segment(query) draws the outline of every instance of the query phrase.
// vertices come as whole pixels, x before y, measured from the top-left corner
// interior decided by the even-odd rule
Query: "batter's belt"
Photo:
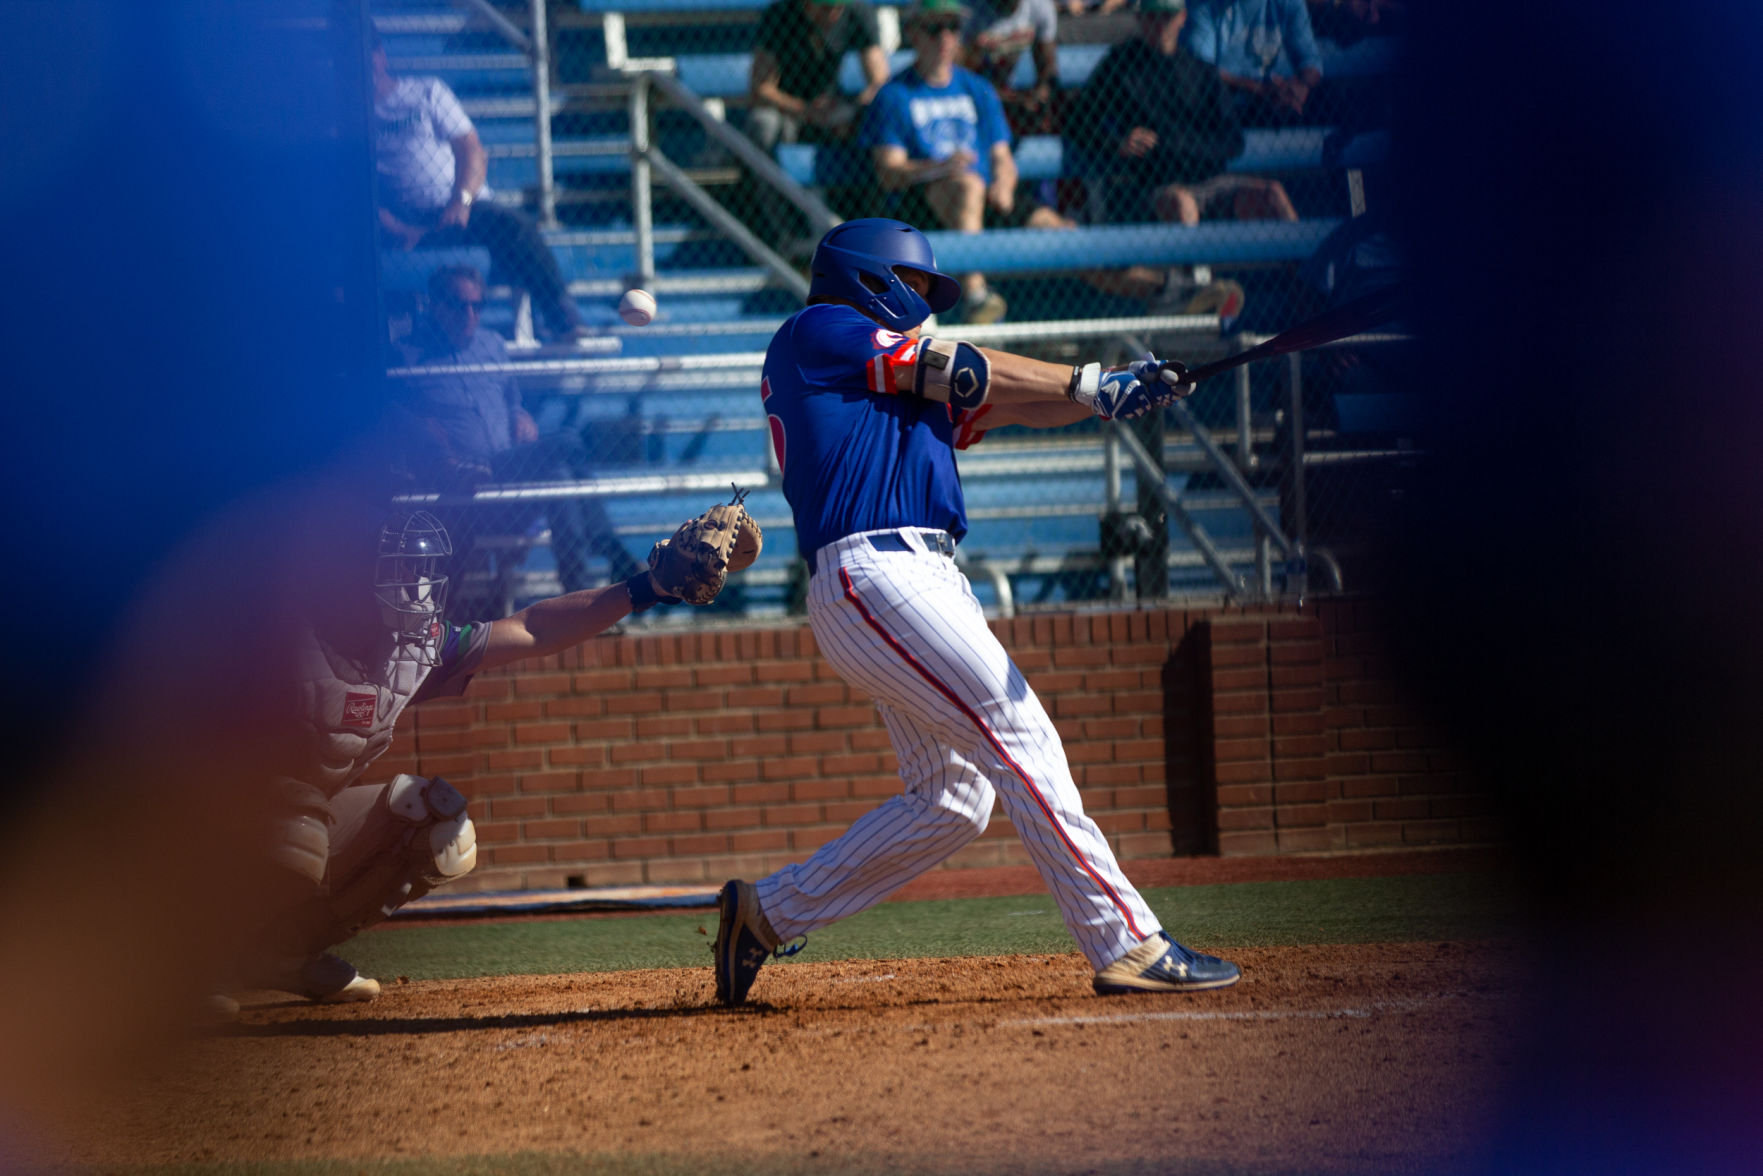
[[[837,553],[863,543],[879,552],[925,552],[953,558],[956,548],[956,540],[946,531],[915,528],[907,528],[861,533],[846,537],[825,545],[809,555],[807,561],[812,575],[822,563],[833,564]],[[921,544],[914,544],[911,539],[914,534],[921,540]]]

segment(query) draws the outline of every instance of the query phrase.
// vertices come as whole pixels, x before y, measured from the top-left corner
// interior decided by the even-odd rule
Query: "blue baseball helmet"
[[[810,299],[825,297],[847,301],[895,331],[906,331],[921,324],[931,314],[950,310],[962,296],[959,282],[937,270],[930,242],[919,230],[901,221],[885,218],[864,218],[845,222],[828,231],[817,245],[811,264]],[[926,273],[932,281],[928,300],[902,283],[894,268],[904,266]]]

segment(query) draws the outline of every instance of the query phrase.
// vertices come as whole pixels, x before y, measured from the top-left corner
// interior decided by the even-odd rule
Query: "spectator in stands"
[[[869,149],[880,188],[893,195],[887,214],[912,224],[936,224],[968,233],[992,227],[1071,228],[1074,224],[1049,207],[1017,198],[1018,173],[1000,100],[991,83],[956,63],[961,51],[961,32],[971,13],[959,0],[920,0],[907,17],[906,29],[915,62],[879,90],[860,133],[860,142]],[[962,274],[963,295],[958,317],[969,325],[1000,321],[1008,311],[1003,297],[991,290],[982,272]]]
[[[1183,48],[1180,39],[1186,17],[1183,0],[1141,0],[1136,35],[1112,49],[1101,61],[1073,103],[1065,128],[1069,152],[1087,161],[1099,191],[1102,218],[1112,222],[1157,220],[1193,225],[1206,218],[1297,220],[1296,211],[1279,181],[1225,172],[1226,165],[1243,150],[1244,136],[1217,72]],[[1229,318],[1241,309],[1241,289],[1233,282],[1208,283],[1207,274],[1176,271],[1158,276],[1142,266],[1125,274],[1118,292],[1156,298],[1168,306],[1187,300],[1190,313],[1212,308]]]
[[[403,248],[473,244],[488,249],[497,279],[529,291],[539,317],[555,338],[572,341],[588,336],[556,260],[534,223],[520,212],[493,204],[485,182],[488,157],[470,120],[452,91],[438,78],[393,76],[376,32],[371,45],[374,96],[376,157],[380,200],[379,219],[385,238]]]
[[[875,10],[863,0],[775,0],[760,15],[749,81],[750,112],[748,134],[769,153],[779,142],[833,143],[850,138],[864,110],[887,79],[887,57],[881,48]],[[839,73],[846,52],[858,53],[866,88],[850,100],[841,93]]]
[[[1216,67],[1231,95],[1241,121],[1247,125],[1279,125],[1299,121],[1310,105],[1312,94],[1322,81],[1321,59],[1304,0],[1196,0],[1181,42],[1194,56]]]
[[[412,468],[419,479],[443,489],[464,490],[485,482],[574,480],[591,475],[591,463],[580,438],[567,434],[540,435],[532,418],[522,407],[518,385],[506,371],[412,377],[402,382],[400,405],[421,423],[422,435],[412,440]],[[431,275],[426,313],[400,348],[406,366],[506,364],[505,342],[497,332],[478,323],[484,296],[484,280],[472,266],[448,266]],[[588,557],[597,552],[609,561],[611,582],[627,579],[640,569],[617,538],[597,498],[552,499],[543,506],[553,534],[553,551],[565,591],[576,591],[605,582],[589,573]],[[470,516],[448,522],[457,535],[487,530],[525,530],[533,519],[529,508],[479,508]]]
[[[1058,128],[1058,100],[1060,96],[1056,50],[1058,11],[1054,0],[975,0],[965,32],[967,46],[963,64],[990,82],[999,93],[1009,125],[1015,135],[1056,133]],[[1013,85],[1013,76],[1024,51],[1031,52],[1035,78],[1029,90],[1018,90]]]

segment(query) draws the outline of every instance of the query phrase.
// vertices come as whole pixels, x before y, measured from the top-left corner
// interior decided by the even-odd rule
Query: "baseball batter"
[[[277,763],[276,795],[266,807],[269,880],[261,884],[269,906],[262,928],[244,934],[231,986],[290,991],[316,1001],[362,1001],[378,996],[379,984],[327,950],[436,886],[464,876],[476,863],[475,833],[464,797],[445,781],[402,774],[387,784],[359,784],[365,769],[389,747],[398,717],[411,703],[462,692],[476,671],[560,651],[610,628],[625,616],[662,602],[709,603],[732,568],[737,570],[757,556],[761,538],[737,499],[689,522],[652,553],[649,568],[626,581],[538,602],[512,616],[486,624],[450,625],[444,619],[450,538],[433,514],[400,511],[380,528],[371,583],[313,610],[301,636],[299,682],[300,734],[290,758]],[[217,993],[213,1009],[224,1016],[238,1012],[232,997]]]
[[[1002,424],[1057,427],[1093,414],[1106,419],[1137,417],[1191,392],[1180,365],[1147,359],[1110,372],[1093,363],[1075,369],[920,333],[926,317],[955,305],[960,286],[937,269],[928,240],[902,221],[870,219],[846,222],[825,234],[813,258],[809,305],[782,325],[766,353],[761,391],[802,550],[810,563],[808,618],[822,652],[847,681],[875,698],[897,756],[904,790],[807,858],[754,883],[732,880],[722,888],[715,960],[718,1000],[731,1006],[743,1002],[764,960],[800,936],[873,905],[984,832],[996,796],[1002,804],[1095,972],[1097,992],[1184,991],[1228,986],[1240,977],[1236,965],[1191,951],[1171,938],[1122,872],[1099,828],[1085,814],[1055,726],[989,627],[952,553],[968,529],[954,455]]]

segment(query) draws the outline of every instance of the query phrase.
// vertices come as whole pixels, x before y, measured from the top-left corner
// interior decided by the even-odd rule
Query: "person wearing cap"
[[[1187,17],[1183,0],[1140,0],[1136,34],[1108,51],[1073,102],[1064,127],[1069,152],[1088,161],[1104,219],[1111,222],[1163,221],[1191,225],[1214,218],[1297,220],[1297,214],[1282,185],[1275,180],[1226,172],[1226,167],[1244,148],[1244,135],[1217,71],[1182,47],[1180,37]],[[1194,297],[1206,305],[1188,305],[1191,312],[1215,310],[1229,319],[1241,309],[1241,287],[1182,270],[1155,278],[1161,290],[1149,289],[1149,275],[1137,275],[1142,295],[1170,305]]]
[[[878,91],[858,137],[869,150],[880,188],[890,195],[888,215],[912,224],[935,224],[965,232],[1002,227],[1072,228],[1073,223],[1050,208],[1017,199],[1018,173],[999,94],[987,80],[957,64],[962,48],[961,33],[971,14],[959,0],[920,0],[907,16],[906,31],[915,61]],[[1004,299],[989,287],[983,272],[963,273],[960,318],[969,325],[997,322],[1008,312]]]
[[[1276,125],[1300,120],[1322,79],[1321,58],[1305,0],[1196,0],[1181,40],[1190,53],[1215,67],[1243,121],[1251,125]]]
[[[748,135],[769,152],[780,142],[833,142],[850,136],[861,113],[887,79],[887,58],[881,47],[875,10],[863,0],[775,0],[760,15],[749,80]],[[866,85],[852,100],[840,94],[839,73],[845,53],[857,53]]]

